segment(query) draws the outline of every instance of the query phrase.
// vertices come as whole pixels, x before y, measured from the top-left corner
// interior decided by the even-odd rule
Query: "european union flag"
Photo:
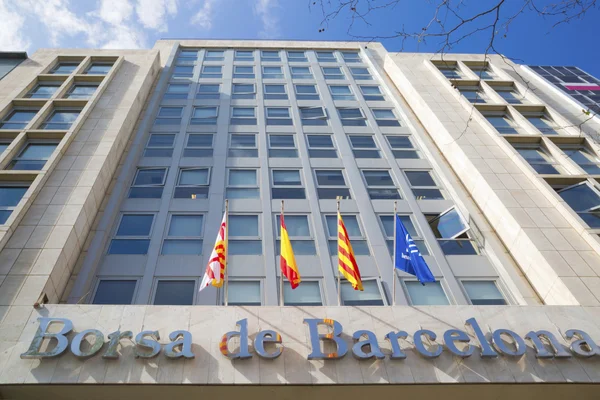
[[[418,281],[424,285],[427,282],[435,282],[435,279],[432,273],[413,240],[401,221],[400,217],[396,215],[396,234],[394,246],[395,246],[395,267],[401,270],[417,277]]]

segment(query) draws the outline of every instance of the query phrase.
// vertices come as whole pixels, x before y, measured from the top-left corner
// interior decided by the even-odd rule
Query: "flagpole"
[[[225,218],[226,222],[225,231],[225,257],[224,280],[224,305],[228,307],[228,250],[229,246],[228,239],[229,226],[228,219],[228,199],[225,199]]]
[[[339,267],[339,243],[337,243],[338,247],[338,259],[337,278],[338,302],[338,306],[341,306],[341,277]],[[338,212],[337,218],[337,222],[338,236],[337,241],[339,241],[339,226],[340,220],[339,222],[340,214],[340,201],[338,196],[337,201],[337,214]]]
[[[284,287],[283,281],[284,279],[283,272],[284,271],[280,271],[280,283],[279,281],[280,287],[279,285],[280,291],[280,306],[283,307],[284,305],[284,291],[283,293]],[[281,235],[283,232],[282,226],[282,222],[284,218],[284,200],[282,200],[281,203],[280,227],[280,254],[281,252]],[[281,253],[280,255],[280,270],[281,270]]]
[[[392,303],[395,307],[396,304],[396,282],[397,278],[396,273],[396,248],[397,220],[396,222],[397,216],[397,201],[394,201],[394,212],[393,223],[394,229],[393,252],[393,276]]]

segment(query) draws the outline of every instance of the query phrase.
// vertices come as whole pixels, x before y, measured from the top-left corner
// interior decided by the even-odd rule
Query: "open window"
[[[596,187],[592,185],[587,181],[583,181],[574,185],[569,186],[557,191],[561,197],[578,215],[590,228],[600,228],[600,190]]]
[[[479,254],[478,247],[471,239],[469,235],[469,227],[455,207],[453,207],[437,215],[426,215],[429,224],[445,255],[475,255]]]

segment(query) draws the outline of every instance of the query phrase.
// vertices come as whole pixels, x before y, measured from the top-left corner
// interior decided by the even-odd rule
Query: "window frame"
[[[114,62],[104,61],[92,61],[86,68],[83,74],[90,75],[94,75],[105,76],[109,74],[114,66]],[[90,73],[90,70],[95,66],[110,66],[109,70],[103,73]]]
[[[299,106],[298,109],[302,125],[319,126],[324,126],[328,125],[328,119],[329,119],[326,108],[322,106]],[[303,116],[303,111],[311,109],[320,109],[323,115],[321,116],[309,117]]]
[[[222,84],[218,83],[206,82],[208,83],[198,83],[197,86],[195,95],[195,99],[201,100],[205,100],[220,99],[221,93],[221,85]],[[215,94],[215,92],[203,92],[200,90],[204,87],[208,87],[211,86],[217,86],[218,90]],[[193,110],[192,113],[193,115]]]
[[[420,150],[414,142],[411,134],[403,134],[399,135],[391,134],[387,134],[383,136],[385,136],[387,143],[390,148],[395,159],[422,159],[422,156]],[[406,138],[412,147],[399,147],[395,145],[391,142],[390,138]],[[414,153],[417,157],[400,157],[399,155],[403,153]]]
[[[257,117],[257,106],[251,105],[246,106],[230,105],[230,114],[229,125],[257,125],[258,122]],[[235,111],[241,109],[249,109],[253,110],[253,116],[235,116]]]
[[[184,106],[160,106],[153,123],[154,126],[164,126],[181,125],[183,115],[184,111]],[[164,116],[160,116],[160,114],[163,109],[180,109],[179,116],[170,116],[172,115]],[[179,121],[176,123],[165,123],[168,121]],[[161,121],[161,123],[157,123],[157,121]]]
[[[260,199],[260,191],[259,172],[259,168],[249,167],[228,167],[226,170],[226,175],[225,190],[227,198],[236,199]],[[245,184],[239,185],[232,185],[230,182],[231,171],[253,171],[255,174],[255,184],[249,185]],[[238,190],[255,190],[257,196],[249,197],[229,197],[227,194],[229,189]]]
[[[286,199],[306,199],[306,187],[305,180],[302,173],[303,168],[294,168],[276,167],[274,168],[270,168],[269,173],[270,177],[271,199],[275,200]],[[299,184],[281,183],[279,184],[275,182],[275,173],[278,172],[297,172],[299,180]],[[287,193],[297,192],[303,195],[300,197],[292,197],[278,196],[274,195],[273,191],[279,189],[284,191]]]
[[[131,281],[135,282],[130,303],[129,302],[130,306],[135,301],[137,294],[139,286],[139,278],[135,277],[119,276],[111,276],[107,277],[96,277],[94,285],[93,294],[88,300],[88,304],[105,305],[109,305],[111,304],[99,303],[94,303],[94,300],[98,292],[99,286],[102,281]]]
[[[358,86],[362,96],[365,101],[386,101],[386,99],[385,95],[381,89],[381,86],[377,84],[360,84]],[[380,94],[379,95],[367,94],[365,93],[363,89],[365,87],[374,87],[378,89]],[[371,97],[373,98],[368,98]]]
[[[223,62],[225,58],[225,54],[226,50],[222,49],[207,48],[204,52],[203,61],[206,62]],[[210,55],[211,51],[213,53],[220,53],[220,55]]]
[[[124,256],[122,255],[133,256],[147,256],[153,232],[156,222],[156,212],[134,211],[124,211],[119,214],[118,222],[115,226],[110,239],[108,242],[106,252],[105,254],[109,255]],[[124,216],[135,215],[150,216],[153,218],[147,235],[119,235],[118,232],[123,222]],[[127,240],[147,240],[148,244],[145,253],[111,253],[112,242],[116,240],[118,241]]]
[[[343,70],[340,66],[321,66],[321,72],[323,75],[325,80],[346,80],[346,76]],[[339,73],[328,73],[324,71],[327,69],[334,69],[334,68],[339,70]]]
[[[169,167],[138,167],[131,183],[128,194],[128,198],[139,198],[154,199],[158,199],[162,198],[162,193],[163,195],[166,179],[169,171]],[[162,178],[162,183],[158,184],[154,184],[136,185],[135,183],[139,174],[142,170],[163,170],[165,171]],[[144,188],[147,187],[158,187],[162,188],[161,192],[161,196],[157,197],[131,197],[131,193],[132,189],[137,188]]]
[[[66,76],[73,74],[78,68],[81,64],[81,61],[58,61],[48,72],[48,74],[61,75],[68,75]],[[72,71],[68,73],[59,73],[55,72],[63,65],[73,65],[74,67]]]
[[[257,90],[256,89],[256,84],[254,83],[243,83],[235,82],[237,83],[232,83],[232,90],[231,99],[249,99],[253,100],[256,99]],[[236,91],[236,87],[240,87],[241,86],[252,86],[252,87],[251,91]]]
[[[402,126],[402,125],[395,109],[395,108],[378,107],[370,108],[371,113],[376,122],[378,126],[383,127],[398,127]],[[392,117],[378,117],[376,111],[389,111],[392,113]]]
[[[302,79],[310,80],[314,79],[314,75],[310,66],[289,66],[290,70],[291,78],[293,80],[304,80]],[[297,69],[307,69],[308,71],[309,72],[295,73],[294,71],[295,67]]]
[[[363,180],[366,189],[369,195],[370,200],[400,200],[403,198],[400,192],[400,187],[396,182],[392,173],[392,169],[378,168],[361,168],[360,170]],[[386,171],[389,177],[392,182],[392,186],[376,185],[369,185],[367,177],[365,176],[365,172],[382,172]],[[377,197],[371,197],[373,196],[370,191],[372,188],[376,193],[380,190],[389,190],[393,189],[395,194],[398,197],[380,197],[378,194]]]
[[[352,89],[351,85],[347,84],[328,84],[329,93],[334,101],[355,101],[357,100],[354,92]],[[334,87],[343,87],[348,89],[348,94],[342,94],[344,95],[336,94],[332,91],[333,86]]]
[[[337,63],[338,61],[337,57],[336,56],[335,51],[328,51],[322,50],[324,51],[315,51],[315,55],[319,63],[324,62],[324,63],[328,62]],[[323,53],[328,53],[332,56],[330,57],[324,56]]]
[[[258,236],[232,236],[231,233],[235,234],[236,231],[232,230],[228,230],[228,246],[231,250],[231,244],[241,243],[258,242],[260,249],[260,254],[256,254],[252,253],[248,254],[234,254],[230,253],[230,255],[235,256],[243,255],[244,256],[252,255],[257,256],[264,256],[263,247],[262,229],[261,218],[262,214],[259,212],[238,212],[229,215],[229,223],[231,227],[231,219],[237,216],[255,216],[257,221],[257,232]]]
[[[177,80],[187,80],[192,79],[194,75],[195,67],[194,65],[184,64],[186,65],[176,65],[173,67],[173,71],[170,79]],[[178,70],[185,69],[186,71],[190,68],[191,68],[191,72],[178,72]]]
[[[375,80],[375,78],[368,67],[366,66],[350,66],[349,68],[351,75],[355,81],[371,81]],[[362,72],[360,73],[354,71],[359,69],[363,69],[367,71],[366,72]]]
[[[174,148],[176,138],[176,134],[172,133],[154,132],[150,132],[146,144],[144,148],[144,152],[142,157],[147,158],[171,158]],[[173,140],[171,146],[150,146],[152,138],[155,135],[171,136]],[[164,149],[171,150],[170,155],[166,156],[162,155],[160,156],[150,155],[146,155],[147,151],[153,149]]]
[[[234,52],[234,61],[254,62],[254,50],[244,49],[235,49]],[[243,56],[238,53],[243,52],[250,53],[250,56],[244,55],[246,56]]]
[[[307,56],[305,50],[286,50],[286,55],[288,62],[304,62],[302,63],[308,62]],[[290,56],[290,53],[302,53],[301,57],[294,56]]]
[[[170,211],[168,215],[167,223],[163,233],[160,250],[160,256],[167,256],[171,255],[182,256],[201,256],[203,251],[203,245],[204,243],[203,238],[205,227],[206,215],[203,213],[198,213],[175,211]],[[190,216],[195,217],[200,216],[202,219],[200,226],[201,231],[199,236],[197,235],[193,236],[187,235],[181,236],[175,235],[171,236],[169,234],[173,217],[178,217],[181,216]],[[176,253],[171,253],[165,254],[164,251],[165,243],[168,241],[197,241],[200,240],[200,249],[198,254]]]
[[[316,84],[304,83],[300,83],[302,84],[293,84],[295,96],[297,100],[320,100],[320,96],[318,88]],[[298,87],[309,87],[309,86],[313,87],[315,91],[313,92],[315,93],[299,93],[298,91]]]
[[[260,61],[263,62],[282,62],[281,57],[280,50],[276,50],[268,49],[270,50],[261,49],[260,52]],[[265,56],[265,53],[276,53],[276,57],[274,56]]]
[[[339,189],[347,191],[347,196],[341,196],[343,198],[352,199],[352,194],[349,187],[348,182],[345,176],[344,168],[313,168],[313,172],[314,180],[319,200],[335,199],[340,196],[332,197],[322,197],[319,193],[319,189],[323,189],[327,190],[332,189]],[[321,171],[336,171],[340,173],[343,180],[343,185],[336,185],[320,184],[318,174]]]
[[[434,169],[401,169],[414,197],[417,201],[424,200],[446,200],[445,192],[444,188],[439,181],[439,179],[433,170]],[[407,172],[427,172],[435,184],[434,186],[430,186],[414,185],[411,181]],[[418,198],[414,190],[416,189],[433,190],[439,190],[441,198]]]
[[[267,84],[263,84],[263,95],[265,100],[288,100],[287,85],[284,83],[265,83]],[[268,94],[267,87],[274,86],[282,87],[283,89],[283,93],[269,93]]]
[[[222,79],[223,77],[223,65],[212,65],[208,64],[210,65],[202,65],[202,67],[200,71],[199,79]],[[220,72],[207,72],[206,69],[209,68],[217,68],[215,67],[220,67]]]
[[[39,171],[43,170],[49,160],[55,152],[61,141],[58,139],[27,139],[16,154],[10,161],[7,165],[5,169],[7,170],[22,171]],[[54,149],[46,159],[40,158],[41,159],[25,158],[22,157],[23,153],[32,145],[54,145]],[[12,165],[19,161],[44,161],[44,164],[38,169],[17,169]]]
[[[219,112],[219,105],[207,105],[205,106],[194,106],[191,113],[189,125],[194,125],[205,126],[208,125],[216,125],[218,120]],[[196,117],[195,114],[197,109],[214,109],[215,111],[214,116],[202,117]]]
[[[343,127],[344,126],[368,126],[368,121],[366,116],[364,112],[361,107],[336,107],[337,113]],[[342,110],[359,110],[361,116],[351,117],[343,117],[340,111]],[[349,122],[351,121],[363,121],[361,122]]]
[[[259,154],[258,142],[257,137],[257,133],[253,132],[230,132],[228,140],[228,157],[232,157],[237,158],[237,157],[246,158],[257,158]],[[233,135],[249,135],[253,136],[254,140],[254,147],[232,147],[232,141]],[[252,156],[244,156],[232,155],[231,150],[247,150],[251,149],[256,151],[256,155]]]
[[[291,107],[287,106],[264,106],[265,117],[265,121],[266,125],[279,126],[293,126]],[[287,116],[270,116],[269,114],[271,110],[283,110],[283,109],[287,110]]]
[[[261,76],[263,80],[266,79],[285,79],[285,74],[282,66],[280,65],[262,65],[261,68]],[[276,73],[267,73],[265,72],[265,68],[278,68],[280,72]]]
[[[183,158],[188,158],[209,157],[213,157],[214,143],[214,139],[215,133],[193,132],[188,132],[182,155]],[[189,146],[190,136],[199,136],[201,135],[205,136],[210,135],[211,137],[211,142],[210,146]],[[203,150],[210,150],[210,152],[207,151],[206,153],[211,155],[192,156],[194,155],[186,155],[186,149],[191,151],[196,150],[202,151]]]
[[[355,159],[380,159],[382,158],[380,146],[379,147],[374,134],[351,134],[347,135],[347,136],[350,147],[353,153]],[[370,138],[373,144],[373,147],[364,147],[360,145],[355,145],[352,138]],[[365,156],[359,155],[363,153],[368,154],[376,154],[376,157],[369,156]]]
[[[296,142],[295,133],[271,132],[267,134],[268,156],[271,158],[298,158],[298,147]],[[274,136],[283,136],[292,138],[293,145],[292,147],[278,146],[272,144],[270,139]],[[273,155],[271,151],[272,149],[274,154],[276,150],[283,151],[288,152],[293,155],[282,156],[280,155]]]
[[[233,78],[236,79],[255,79],[256,76],[254,68],[254,65],[233,65]],[[251,73],[245,72],[237,72],[235,71],[239,68],[249,68],[253,71]]]
[[[199,199],[207,199],[209,195],[212,167],[208,166],[204,167],[205,166],[181,167],[180,165],[179,169],[173,192],[173,199],[190,199],[194,200]],[[180,182],[184,171],[194,171],[198,169],[199,171],[206,170],[207,174],[206,183],[194,184],[183,184]],[[206,188],[206,198],[202,197],[198,198],[193,196],[189,197],[185,197],[177,196],[178,189],[182,189],[185,188],[197,188],[201,189]]]
[[[307,143],[307,147],[309,158],[338,158],[337,148],[336,148],[333,135],[332,133],[305,133]],[[332,146],[330,147],[320,147],[311,145],[310,138],[315,136],[326,136],[330,139]],[[334,155],[333,157],[316,157],[311,154],[311,150],[321,152],[330,152],[322,154],[331,154],[332,151]]]

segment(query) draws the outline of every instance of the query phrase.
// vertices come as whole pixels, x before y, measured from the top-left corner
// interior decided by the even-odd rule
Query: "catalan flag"
[[[280,259],[280,264],[282,275],[286,277],[290,282],[291,288],[295,289],[301,281],[301,278],[296,263],[292,247],[284,220],[283,213],[280,217],[281,223],[281,229],[280,234],[281,238]]]
[[[351,284],[354,290],[358,290],[363,291],[362,281],[359,270],[347,232],[340,213],[338,211],[338,265],[339,271]]]
[[[226,265],[227,233],[227,212],[225,212],[223,217],[213,251],[212,252],[199,290],[201,291],[209,285],[219,288],[223,286]]]

